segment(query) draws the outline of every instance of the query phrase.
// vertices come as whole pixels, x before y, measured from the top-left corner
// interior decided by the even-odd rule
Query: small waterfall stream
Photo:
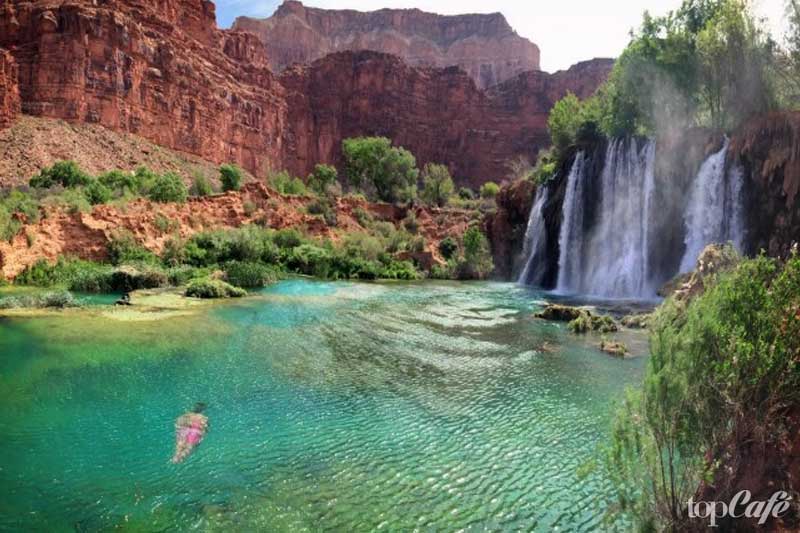
[[[702,165],[694,182],[689,202],[684,217],[686,232],[685,242],[686,248],[680,267],[680,272],[687,272],[693,269],[699,255],[707,244],[715,242],[732,242],[740,251],[743,245],[744,235],[742,222],[743,208],[741,198],[743,179],[743,171],[737,163],[726,171],[725,163],[729,142],[727,137],[720,151],[710,156]]]
[[[525,266],[518,279],[518,283],[537,285],[541,283],[545,265],[544,257],[547,237],[544,224],[543,208],[549,197],[549,189],[545,187],[538,187],[533,205],[531,209],[524,239],[523,255],[526,259]]]
[[[691,269],[703,248],[709,243],[731,241],[741,250],[744,244],[743,207],[742,195],[743,171],[737,164],[725,165],[729,141],[725,140],[721,149],[707,158],[692,181],[689,189],[662,181],[658,186],[655,167],[656,144],[653,140],[615,139],[608,143],[601,172],[595,169],[591,154],[581,151],[576,155],[566,180],[559,232],[556,292],[611,298],[650,298],[655,296],[657,288],[671,276]],[[519,283],[540,285],[548,263],[552,264],[555,258],[547,258],[547,226],[543,213],[552,194],[548,187],[540,187],[531,210],[524,245],[525,266],[519,278]],[[665,257],[674,257],[674,266],[662,262]],[[680,247],[682,230],[685,249]],[[668,187],[679,188],[678,195]]]

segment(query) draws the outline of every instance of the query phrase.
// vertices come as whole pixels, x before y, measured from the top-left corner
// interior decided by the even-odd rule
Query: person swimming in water
[[[175,452],[172,458],[172,463],[179,463],[189,456],[197,445],[199,445],[204,437],[208,427],[208,418],[202,414],[206,407],[205,403],[199,402],[194,407],[191,412],[185,413],[178,418],[175,423],[176,433]]]

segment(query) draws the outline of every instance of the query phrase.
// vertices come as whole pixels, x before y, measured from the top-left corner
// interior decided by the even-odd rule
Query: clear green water
[[[567,333],[563,326],[531,319],[535,294],[508,284],[362,284],[286,281],[246,300],[205,308],[195,315],[148,322],[123,322],[81,312],[38,318],[0,318],[0,530],[242,531],[497,530],[608,530],[601,522],[610,486],[596,474],[577,475],[606,434],[611,406],[626,385],[640,382],[644,361],[612,359]],[[184,464],[171,465],[174,419],[197,401],[207,401],[211,430],[200,447]]]

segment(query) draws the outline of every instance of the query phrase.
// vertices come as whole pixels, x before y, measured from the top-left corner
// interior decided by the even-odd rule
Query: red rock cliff
[[[341,140],[353,136],[384,135],[414,152],[421,164],[431,161],[447,164],[459,182],[475,186],[505,177],[507,162],[522,155],[532,161],[539,149],[549,143],[545,119],[554,102],[569,90],[586,97],[604,80],[611,67],[611,60],[595,60],[553,75],[538,71],[525,72],[484,92],[477,88],[470,76],[458,68],[414,68],[398,57],[367,51],[332,54],[309,65],[292,67],[276,79],[267,66],[265,49],[255,35],[238,31],[223,31],[216,28],[213,2],[201,0],[0,0],[0,48],[7,48],[19,67],[18,84],[23,114],[98,125],[118,131],[136,134],[158,145],[189,153],[214,163],[235,162],[260,177],[269,169],[285,168],[303,177],[319,162],[339,164]],[[497,34],[506,22],[491,16],[477,24],[471,17],[455,17],[464,26],[440,27],[441,38],[457,39],[465,32]],[[14,92],[11,88],[9,109],[14,109]],[[283,9],[303,7],[289,2]],[[0,176],[8,184],[11,177]]]
[[[27,2],[20,0],[6,0],[0,10],[0,46],[8,48],[19,65],[19,83],[23,113],[100,124],[109,128],[135,133],[158,144],[192,153],[214,162],[233,161],[255,172],[267,160],[278,161],[286,112],[282,87],[276,82],[264,60],[264,49],[254,35],[238,32],[224,32],[216,29],[214,3],[204,0],[80,0]]]
[[[431,66],[438,67],[459,66],[469,74],[480,88],[486,88],[511,78],[524,71],[539,69],[539,50],[536,45],[516,34],[501,14],[444,16],[423,12],[417,9],[397,10],[387,9],[371,12],[309,8],[294,0],[288,0],[268,19],[238,18],[233,28],[252,32],[258,35],[264,43],[276,72],[294,63],[308,64],[333,52],[352,50],[370,50],[397,55],[413,66]]]
[[[19,114],[21,109],[18,86],[18,72],[16,63],[12,55],[6,50],[0,49],[0,129],[9,126]]]
[[[552,105],[569,90],[583,97],[591,94],[607,76],[612,64],[611,60],[595,60],[578,65],[569,71],[552,74],[536,71],[524,73],[486,92],[478,90],[467,74],[457,68],[440,69],[411,67],[397,57],[373,52],[362,51],[333,54],[308,66],[295,66],[282,73],[280,80],[286,89],[290,113],[288,122],[290,131],[285,142],[285,166],[303,176],[318,162],[341,163],[341,139],[364,135],[383,135],[412,151],[420,164],[435,162],[446,164],[460,183],[477,186],[488,180],[499,180],[505,178],[508,162],[522,156],[533,162],[539,149],[549,144],[546,120]]]

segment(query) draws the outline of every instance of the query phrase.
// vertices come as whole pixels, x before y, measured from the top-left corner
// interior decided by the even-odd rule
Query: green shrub
[[[185,291],[186,297],[191,297],[205,299],[213,299],[242,297],[247,294],[245,290],[234,286],[226,282],[216,279],[204,278],[192,280],[188,285]]]
[[[127,194],[139,195],[145,187],[146,175],[138,172],[127,172],[119,170],[113,170],[102,174],[98,177],[98,181],[112,192],[120,196]]]
[[[204,197],[209,196],[214,193],[211,185],[209,181],[205,176],[201,174],[194,175],[192,186],[190,192],[191,195],[197,197]]]
[[[282,249],[291,249],[300,246],[303,242],[303,238],[299,231],[293,228],[285,228],[275,232],[273,239],[275,244]]]
[[[337,209],[333,199],[326,197],[322,197],[313,201],[308,205],[307,210],[309,214],[322,216],[322,217],[328,227],[335,227],[338,222]]]
[[[481,198],[488,199],[493,199],[499,194],[500,188],[496,183],[490,181],[483,184],[480,188],[480,194]]]
[[[330,187],[337,183],[338,175],[336,168],[332,166],[323,164],[317,164],[314,169],[314,171],[308,178],[308,187],[319,195],[326,195]]]
[[[220,166],[219,170],[220,172],[220,183],[221,181],[223,191],[237,191],[241,188],[242,178],[242,174],[240,169],[234,165],[225,164]]]
[[[365,228],[371,228],[375,220],[373,216],[367,211],[361,207],[358,207],[353,210],[354,217],[359,224],[360,225]]]
[[[233,261],[223,265],[227,281],[233,285],[238,287],[251,288],[259,288],[275,282],[280,279],[279,272],[276,268],[265,265],[262,263]]]
[[[126,230],[117,230],[113,234],[111,239],[107,246],[109,259],[115,265],[119,265],[123,263],[138,262],[156,262],[157,258],[154,254],[145,248],[138,242],[133,234]]]
[[[360,258],[375,262],[385,250],[385,247],[379,239],[366,233],[358,232],[345,235],[342,241],[342,249],[347,256],[355,258]]]
[[[111,200],[112,196],[111,190],[96,179],[90,179],[86,186],[84,188],[83,192],[88,202],[92,205],[96,205],[105,203]]]
[[[63,290],[43,293],[6,297],[0,299],[0,309],[43,308],[57,308],[61,309],[71,307],[77,307],[81,305],[69,291]]]
[[[800,373],[798,367],[800,340],[800,257],[794,255],[783,265],[764,256],[742,262],[734,271],[704,278],[705,292],[689,303],[668,299],[651,318],[650,355],[642,389],[629,394],[617,415],[606,465],[617,490],[623,511],[643,525],[680,530],[687,529],[684,503],[696,493],[702,481],[713,484],[718,473],[725,479],[738,480],[751,459],[751,450],[779,449],[787,429],[787,408],[800,403]]]
[[[166,272],[159,268],[152,265],[147,265],[133,266],[127,265],[118,268],[112,271],[110,281],[113,291],[129,292],[134,290],[160,288],[168,285],[169,280]]]
[[[301,179],[295,177],[291,177],[286,170],[272,175],[269,179],[269,185],[274,189],[281,194],[293,196],[302,196],[307,194],[307,190],[305,185]]]
[[[58,185],[68,188],[87,185],[91,177],[81,170],[75,161],[60,161],[49,167],[44,169],[30,180],[30,186],[34,188],[40,188],[44,189],[51,188]]]
[[[448,236],[440,241],[438,248],[445,260],[448,260],[454,257],[458,251],[458,244],[456,240],[452,237]]]
[[[148,197],[155,202],[166,203],[171,202],[182,203],[186,201],[188,194],[188,190],[180,177],[172,173],[167,173],[155,178],[150,185],[148,193]]]
[[[458,196],[463,200],[472,200],[476,199],[476,195],[474,191],[468,187],[461,187],[458,192]]]
[[[449,201],[454,192],[455,187],[447,166],[429,163],[424,166],[422,175],[423,183],[423,189],[420,195],[422,200],[427,204],[440,207],[444,207]]]
[[[59,257],[55,264],[50,264],[43,258],[27,268],[17,276],[14,282],[18,285],[45,287],[62,286],[74,291],[83,292],[109,292],[113,290],[111,282],[111,267],[88,261]]]
[[[489,245],[488,240],[478,226],[471,226],[465,233],[463,237],[463,244],[464,254],[462,259],[458,265],[458,277],[464,279],[484,279],[491,273],[494,267]]]
[[[412,234],[416,234],[419,229],[419,224],[417,220],[416,216],[414,212],[409,210],[406,216],[402,222],[402,226],[406,229],[405,230]]]
[[[83,191],[76,189],[68,189],[56,195],[45,198],[42,202],[43,205],[52,205],[64,207],[70,214],[75,214],[91,210],[91,205]]]

